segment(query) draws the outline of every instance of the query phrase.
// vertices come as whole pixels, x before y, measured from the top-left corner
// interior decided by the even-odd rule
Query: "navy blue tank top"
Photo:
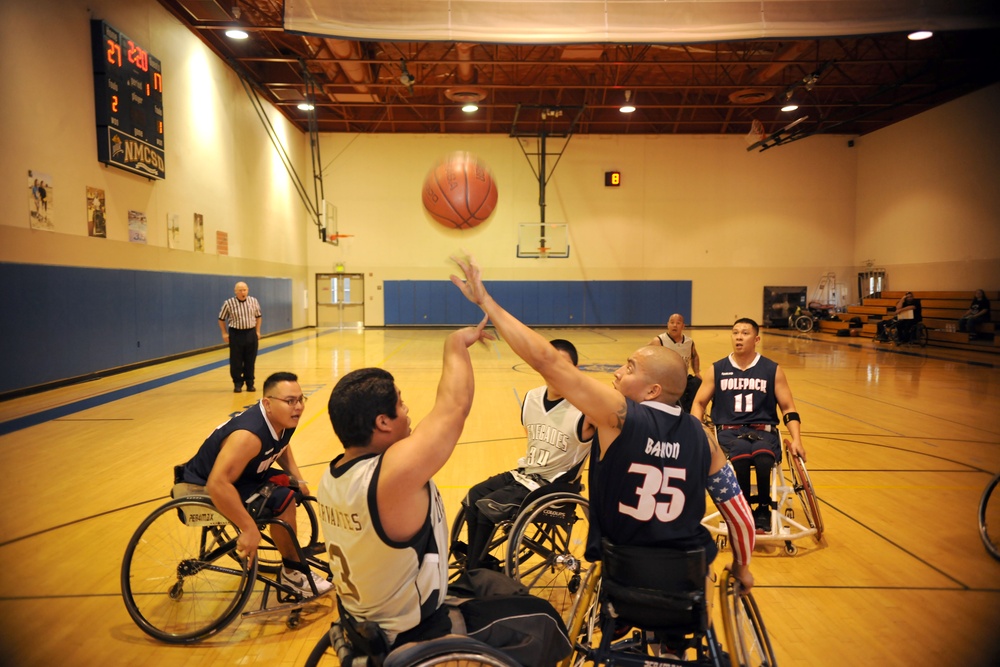
[[[747,424],[778,424],[777,402],[774,387],[777,367],[777,363],[758,354],[753,363],[745,370],[741,370],[733,364],[730,356],[713,363],[715,386],[711,414],[714,425]]]
[[[617,545],[656,546],[681,549],[705,547],[710,562],[715,556],[716,548],[708,531],[701,523],[706,507],[706,484],[711,461],[711,451],[704,431],[698,420],[676,407],[654,402],[637,403],[627,398],[627,414],[620,434],[600,459],[599,439],[595,437],[590,466],[590,533],[587,552],[588,559],[597,560],[601,535]]]

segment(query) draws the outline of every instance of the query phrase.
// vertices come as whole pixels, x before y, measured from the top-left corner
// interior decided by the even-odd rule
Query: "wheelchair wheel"
[[[785,453],[789,463],[789,471],[791,475],[793,488],[799,500],[810,527],[816,530],[815,540],[819,541],[822,537],[824,526],[817,498],[807,470],[805,464],[799,456],[791,454],[788,450],[789,441],[785,439]]]
[[[814,320],[810,315],[802,314],[794,318],[793,326],[798,332],[805,333],[811,332],[814,326]]]
[[[451,635],[428,641],[410,644],[395,649],[385,658],[384,667],[429,667],[439,665],[448,665],[452,667],[520,667],[518,663],[499,650],[468,636]]]
[[[243,609],[252,593],[257,569],[256,560],[249,563],[235,555],[235,549],[239,531],[223,517],[206,497],[186,497],[173,500],[158,508],[141,523],[127,546],[121,569],[121,586],[124,602],[130,616],[142,630],[154,638],[171,643],[192,643],[216,633],[235,619]]]
[[[506,573],[530,590],[531,594],[548,600],[567,623],[570,616],[575,595],[580,587],[586,563],[584,559],[589,519],[589,502],[575,493],[556,492],[541,497],[520,511],[511,531],[512,540],[507,552]]]
[[[461,504],[451,527],[449,543],[449,582],[454,582],[466,569],[468,541],[466,514],[466,508]],[[489,539],[485,551],[486,556],[480,560],[480,565],[489,567],[491,563],[501,570],[504,568],[508,543],[513,521],[505,521],[496,525],[493,533]]]
[[[774,667],[777,663],[759,610],[751,592],[743,592],[739,583],[726,568],[719,583],[724,629],[733,665],[741,667]]]
[[[585,573],[579,589],[574,599],[567,627],[570,640],[573,646],[572,654],[560,662],[559,667],[581,667],[589,662],[593,665],[591,654],[600,642],[599,600],[600,588],[601,562],[596,562]]]
[[[1000,482],[1000,473],[989,482],[984,491],[979,506],[978,519],[980,534],[986,550],[996,559],[1000,561],[1000,493],[997,489]]]
[[[305,556],[312,556],[325,552],[325,545],[320,537],[319,524],[315,509],[316,498],[310,496],[297,499],[298,505],[296,509],[296,537]],[[258,569],[263,572],[273,574],[278,573],[282,566],[282,558],[276,547],[274,542],[268,531],[261,531],[262,539],[258,549]],[[282,530],[281,526],[273,525],[269,530]]]
[[[927,327],[922,322],[918,322],[913,328],[911,334],[911,342],[921,347],[926,347],[929,341],[929,333]]]

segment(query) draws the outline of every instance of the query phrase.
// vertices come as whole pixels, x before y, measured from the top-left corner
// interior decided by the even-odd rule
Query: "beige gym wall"
[[[366,325],[383,325],[381,283],[393,279],[447,279],[447,256],[463,247],[478,255],[492,279],[693,280],[693,325],[727,325],[737,315],[761,316],[764,285],[804,285],[813,291],[822,275],[835,273],[846,303],[856,300],[855,274],[868,258],[889,271],[890,286],[918,289],[957,289],[1000,284],[998,131],[992,124],[1000,86],[994,86],[883,131],[860,138],[819,135],[760,153],[748,153],[742,136],[574,136],[546,186],[546,221],[570,223],[570,259],[516,259],[517,223],[539,220],[538,181],[516,140],[506,136],[376,135],[325,134],[320,141],[326,199],[338,208],[338,233],[354,235],[336,246],[322,243],[237,77],[155,1],[41,1],[0,4],[0,77],[12,92],[0,109],[5,149],[0,158],[0,261],[293,278],[293,327],[315,324],[314,274],[332,271],[337,263],[366,276]],[[156,183],[97,163],[89,27],[90,18],[103,18],[146,47],[164,63],[167,179]],[[474,151],[492,167],[501,192],[497,211],[483,227],[467,232],[448,231],[429,219],[420,205],[420,186],[434,160],[452,150]],[[32,230],[28,224],[28,169],[51,173],[54,183],[55,231]],[[307,140],[270,107],[268,113],[309,192],[313,192]],[[104,188],[108,202],[108,239],[87,237],[85,187]],[[145,211],[149,225],[147,245],[127,242],[128,210]],[[205,215],[205,253],[192,252],[191,220],[195,212]],[[167,248],[167,213],[180,214],[182,244],[176,249]],[[624,184],[618,189],[604,188],[603,173],[620,169]],[[215,232],[229,235],[229,256],[215,254]],[[562,141],[549,137],[547,150],[559,152]]]

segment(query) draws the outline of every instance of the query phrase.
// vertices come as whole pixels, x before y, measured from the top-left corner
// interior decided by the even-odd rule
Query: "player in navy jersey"
[[[452,257],[465,275],[450,277],[468,299],[482,308],[514,352],[541,374],[550,385],[582,411],[597,429],[590,461],[590,530],[588,558],[600,558],[593,548],[601,536],[618,545],[637,545],[670,548],[703,547],[710,560],[716,553],[710,534],[702,525],[706,489],[729,524],[734,556],[731,571],[748,590],[754,584],[749,564],[754,544],[753,519],[732,469],[714,437],[694,417],[682,412],[676,404],[686,385],[686,365],[678,353],[662,347],[647,346],[635,351],[615,373],[612,387],[580,371],[541,336],[500,306],[488,293],[482,281],[480,268],[472,257]]]
[[[531,491],[562,478],[571,471],[578,471],[583,461],[589,453],[595,429],[585,418],[583,414],[553,388],[546,385],[532,389],[526,395],[521,408],[521,419],[527,435],[526,455],[518,460],[518,468],[495,475],[473,486],[463,501],[465,507],[468,539],[466,568],[472,569],[482,566],[499,568],[500,564],[491,555],[489,564],[480,561],[495,524],[512,515]],[[572,342],[562,339],[555,339],[549,342],[563,354],[575,367],[578,363],[578,353]]]
[[[296,505],[290,484],[293,479],[304,495],[309,494],[289,444],[306,403],[295,374],[280,371],[268,377],[263,386],[264,397],[260,401],[215,429],[184,468],[182,481],[204,486],[216,507],[241,530],[237,544],[237,553],[252,560],[262,537],[256,523],[259,513],[252,516],[247,506],[257,497],[273,516],[294,527]],[[332,585],[299,561],[298,553],[287,532],[281,528],[271,530],[272,538],[284,562],[278,580],[296,589],[307,598],[314,594],[306,577],[311,577],[319,594],[330,591]],[[267,494],[260,494],[261,488],[270,483]],[[282,470],[270,467],[276,461]]]
[[[790,452],[806,459],[801,440],[800,421],[786,376],[778,364],[758,353],[756,347],[760,341],[759,326],[750,318],[741,318],[734,323],[731,334],[733,353],[714,363],[706,375],[692,407],[692,416],[702,420],[711,401],[711,420],[718,432],[719,442],[732,463],[744,495],[750,503],[757,502],[754,514],[757,532],[770,530],[771,499],[770,494],[771,469],[782,457],[781,441],[777,431],[779,407],[790,437]],[[756,469],[757,498],[750,498],[751,482],[751,468]]]

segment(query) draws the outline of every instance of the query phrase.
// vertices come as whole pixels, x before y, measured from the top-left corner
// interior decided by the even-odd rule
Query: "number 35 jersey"
[[[590,486],[591,534],[588,540],[588,557],[603,536],[616,545],[657,546],[682,549],[704,547],[709,561],[714,558],[716,550],[710,534],[701,523],[706,507],[706,484],[711,461],[711,452],[707,438],[699,421],[676,407],[654,402],[637,403],[627,398],[627,414],[619,435],[598,463],[599,447],[596,437],[590,463]]]

